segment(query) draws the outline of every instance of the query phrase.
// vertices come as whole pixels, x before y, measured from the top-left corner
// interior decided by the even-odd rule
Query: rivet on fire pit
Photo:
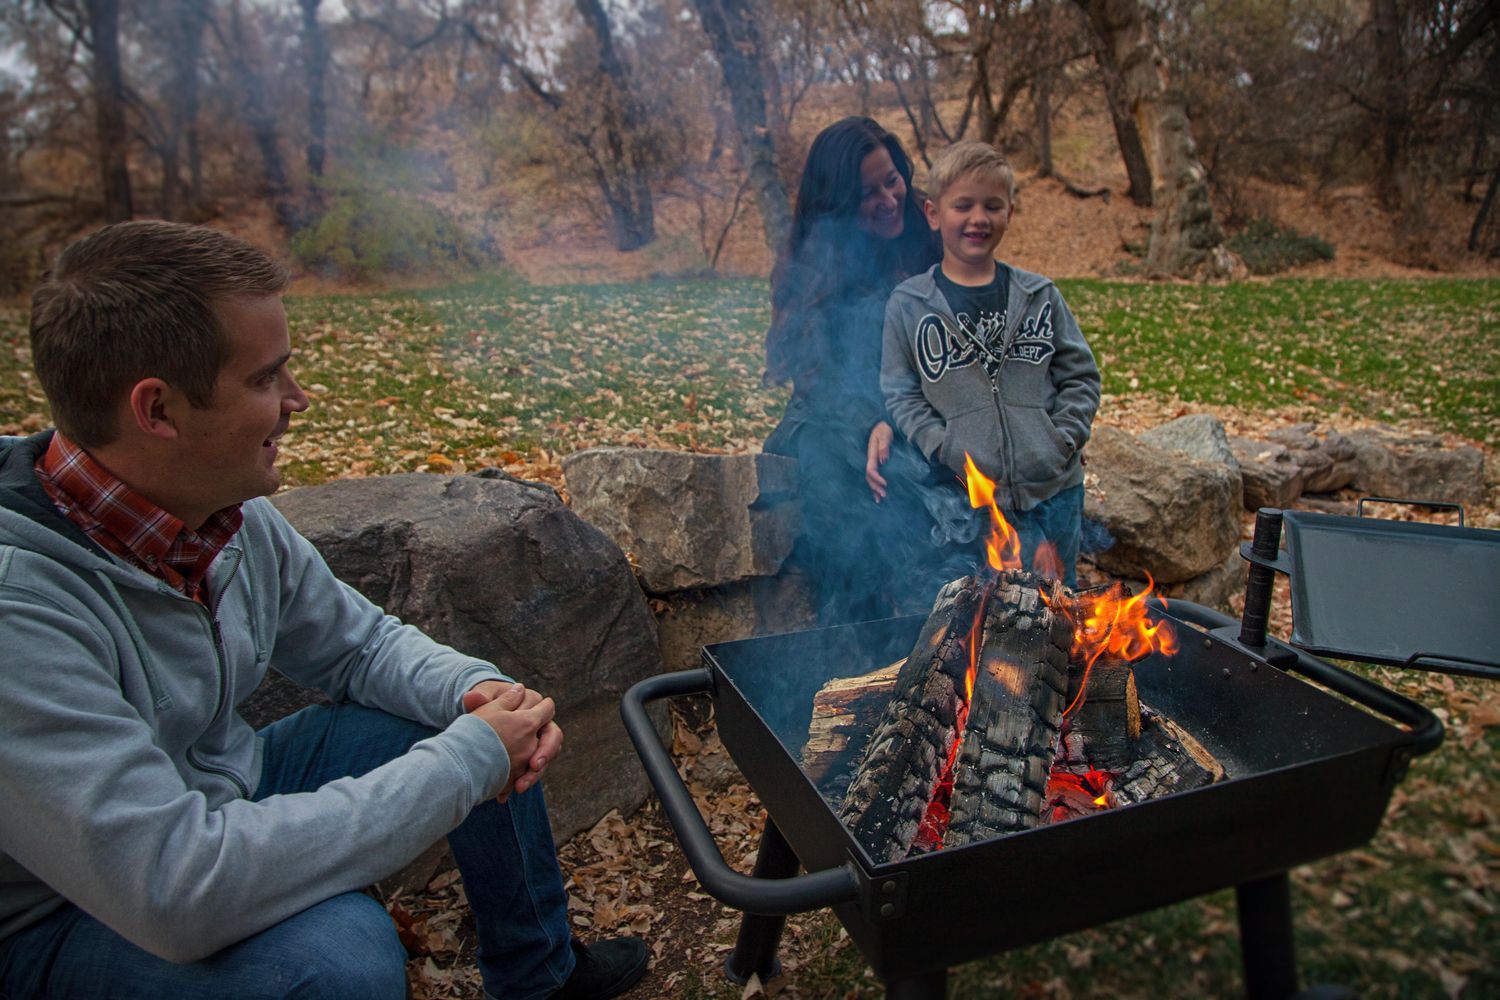
[[[1204,638],[1203,643],[1203,647],[1206,649],[1212,649],[1213,643],[1210,638]]]
[[[1222,672],[1222,676],[1227,679],[1231,677],[1232,673],[1230,669],[1226,667]]]
[[[882,884],[882,892],[887,895],[892,895],[896,894],[898,887],[896,881],[887,881]]]
[[[881,906],[880,911],[881,916],[886,917],[892,917],[896,912],[896,907],[890,903],[886,903]]]

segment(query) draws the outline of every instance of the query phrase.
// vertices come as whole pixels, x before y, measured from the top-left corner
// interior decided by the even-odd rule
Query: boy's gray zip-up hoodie
[[[497,794],[508,778],[509,758],[497,734],[483,720],[462,713],[461,695],[480,680],[507,679],[492,665],[460,654],[392,618],[335,578],[322,559],[265,498],[245,503],[243,527],[214,562],[207,577],[208,607],[97,547],[53,507],[32,470],[51,435],[0,439],[0,843],[0,939],[70,901],[145,950],[177,963],[198,960],[335,894],[360,888],[390,874],[460,823],[475,805]],[[314,792],[250,801],[260,775],[260,740],[235,709],[273,666],[299,684],[420,721],[442,732],[361,777],[335,781]]]
[[[1081,450],[1087,441],[1100,400],[1100,377],[1092,353],[1054,282],[1038,274],[1010,267],[1006,320],[999,343],[979,345],[961,327],[935,279],[939,264],[929,270],[896,287],[886,305],[880,385],[897,428],[929,458],[964,476],[964,453],[971,455],[980,471],[997,482],[997,502],[1006,509],[1024,511],[1082,481]],[[987,348],[998,362],[998,378],[991,378],[980,354]]]

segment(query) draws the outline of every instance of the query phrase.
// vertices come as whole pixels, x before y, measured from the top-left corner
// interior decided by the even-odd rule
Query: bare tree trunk
[[[612,232],[616,248],[623,251],[638,249],[654,240],[654,204],[647,171],[641,160],[639,147],[642,114],[629,76],[613,45],[611,24],[600,0],[576,0],[577,8],[589,26],[598,46],[600,72],[605,81],[603,100],[604,144],[603,157],[594,156],[596,181],[611,210]]]
[[[1038,174],[1042,177],[1053,177],[1055,172],[1052,152],[1052,110],[1051,106],[1052,72],[1051,67],[1043,67],[1033,82],[1033,100],[1035,113],[1038,160]]]
[[[1402,207],[1402,177],[1406,158],[1408,119],[1404,89],[1405,81],[1405,57],[1402,46],[1402,17],[1398,0],[1373,0],[1372,15],[1376,53],[1376,70],[1379,81],[1379,99],[1378,122],[1380,149],[1376,172],[1375,192],[1382,207],[1395,211]]]
[[[326,151],[326,79],[329,62],[329,49],[326,36],[318,19],[321,0],[299,0],[302,13],[302,37],[305,48],[304,56],[307,91],[309,136],[305,152],[309,180],[314,183],[324,175]]]
[[[1478,252],[1482,249],[1493,254],[1499,247],[1493,246],[1483,247],[1483,238],[1496,198],[1497,190],[1500,186],[1500,163],[1491,170],[1489,181],[1471,227],[1467,247],[1470,252]]]
[[[191,215],[199,217],[204,199],[204,187],[202,153],[198,120],[200,103],[200,93],[198,83],[198,70],[201,61],[204,31],[208,22],[208,12],[205,6],[189,1],[183,6],[184,44],[178,72],[178,92],[180,96],[180,121],[186,145],[188,173],[187,199]]]
[[[289,233],[297,230],[299,219],[291,201],[291,191],[285,164],[280,152],[275,115],[271,112],[262,77],[250,60],[250,42],[244,32],[238,3],[230,11],[230,38],[227,45],[232,69],[245,102],[247,119],[263,163],[266,191],[272,202],[278,224]]]
[[[124,84],[120,58],[118,30],[119,8],[118,0],[87,0],[86,7],[93,54],[91,76],[96,115],[96,130],[106,222],[113,223],[127,221],[134,216],[130,177],[128,169]]]
[[[694,5],[720,64],[733,109],[742,159],[749,175],[761,216],[767,245],[777,253],[785,246],[791,227],[791,215],[788,195],[776,167],[774,141],[768,127],[765,85],[762,72],[763,47],[747,0],[694,0]]]
[[[185,68],[182,62],[183,36],[186,30],[187,5],[174,3],[166,7],[168,20],[158,28],[168,40],[174,59],[174,69],[163,90],[164,121],[158,146],[161,162],[161,181],[159,199],[159,212],[163,219],[176,220],[182,218],[183,186],[181,171],[181,152],[184,128],[183,113],[183,91],[186,84],[184,77],[187,72],[196,72],[196,65]]]
[[[164,138],[161,151],[162,163],[161,213],[164,218],[174,220],[197,217],[202,197],[202,163],[197,124],[199,104],[198,73],[201,65],[202,37],[207,17],[207,8],[195,0],[179,0],[170,9],[164,29],[168,34],[174,55],[172,75],[166,89]],[[185,185],[182,175],[185,152],[188,179]]]
[[[1400,0],[1374,0],[1372,11],[1376,55],[1379,149],[1375,175],[1375,192],[1380,205],[1394,213],[1394,230],[1399,253],[1409,263],[1426,266],[1430,257],[1430,234],[1425,195],[1420,189],[1412,154],[1414,122],[1412,84],[1406,50],[1405,13]]]
[[[1134,204],[1143,207],[1151,207],[1153,185],[1150,161],[1135,119],[1131,114],[1124,79],[1109,50],[1107,40],[1095,26],[1097,41],[1095,49],[1096,62],[1100,69],[1108,107],[1120,152],[1126,169],[1129,185],[1128,195]],[[1082,4],[1087,12],[1090,8],[1086,1]],[[1089,22],[1093,26],[1092,14]]]
[[[1224,243],[1224,234],[1212,212],[1206,172],[1195,151],[1183,98],[1167,85],[1167,71],[1152,13],[1137,0],[1078,0],[1103,43],[1101,52],[1115,67],[1123,84],[1123,95],[1139,130],[1154,181],[1152,199],[1155,209],[1146,263],[1150,274],[1205,280],[1231,278],[1242,265]]]

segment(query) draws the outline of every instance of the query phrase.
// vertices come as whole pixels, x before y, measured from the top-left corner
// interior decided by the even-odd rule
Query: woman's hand
[[[876,502],[880,502],[886,497],[887,481],[880,474],[879,468],[889,457],[894,435],[892,428],[886,421],[880,421],[871,429],[867,444],[866,479]]]

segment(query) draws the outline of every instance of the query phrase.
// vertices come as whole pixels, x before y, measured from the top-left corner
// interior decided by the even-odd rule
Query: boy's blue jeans
[[[360,892],[334,896],[202,961],[177,965],[144,952],[70,904],[0,943],[0,996],[12,1000],[35,997],[106,998],[279,998],[399,1000],[407,995],[404,951],[389,916],[378,902]],[[480,969],[489,995],[520,1000],[549,996],[570,976],[574,963],[566,914],[566,898],[540,785],[501,804],[491,800],[477,807],[448,837],[477,926]],[[420,724],[359,705],[310,707],[260,730],[265,740],[264,771],[255,798],[315,789],[339,777],[360,775],[401,754],[432,732]]]
[[[1026,512],[1004,511],[1004,515],[1020,537],[1022,562],[1025,567],[1032,568],[1036,550],[1043,540],[1049,541],[1055,546],[1063,571],[1063,583],[1071,589],[1077,588],[1077,562],[1080,550],[1084,491],[1080,484],[1063,490]]]

